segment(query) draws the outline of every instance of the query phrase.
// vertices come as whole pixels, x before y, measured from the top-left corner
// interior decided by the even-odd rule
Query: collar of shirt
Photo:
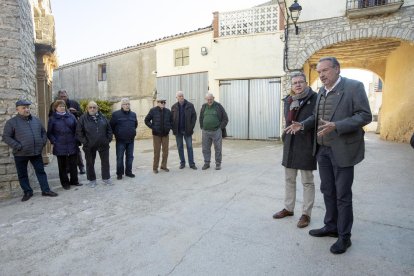
[[[334,90],[334,89],[338,84],[341,80],[341,76],[339,76],[337,80],[331,89],[328,90],[328,88],[327,90],[325,86],[326,92],[325,90],[326,95],[333,90]]]

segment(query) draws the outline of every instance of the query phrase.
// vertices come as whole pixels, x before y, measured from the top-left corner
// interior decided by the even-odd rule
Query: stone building
[[[20,99],[27,99],[34,103],[31,107],[32,113],[40,117],[43,123],[47,123],[47,109],[50,104],[52,89],[51,85],[53,70],[56,66],[56,58],[54,54],[55,44],[54,19],[51,13],[50,0],[22,0],[18,1],[6,0],[0,0],[0,109],[0,134],[2,134],[6,121],[15,115],[15,102]],[[5,143],[0,142],[0,198],[7,197],[15,191],[20,191],[18,180],[11,151]],[[50,149],[46,148],[44,152],[44,160],[48,163],[48,154]]]
[[[286,66],[286,71],[291,72],[303,69],[312,83],[317,77],[316,66],[318,59],[324,56],[336,56],[341,64],[341,68],[354,68],[370,70],[380,77],[382,84],[382,105],[380,113],[380,134],[383,139],[403,142],[407,142],[414,131],[414,113],[410,112],[414,106],[414,90],[411,81],[414,71],[414,0],[329,0],[307,1],[298,1],[303,8],[297,22],[298,34],[295,33],[295,27],[290,19],[287,30],[286,43],[287,50],[285,54]],[[291,6],[294,1],[279,0],[280,8],[284,10],[285,18],[290,14],[286,8]]]

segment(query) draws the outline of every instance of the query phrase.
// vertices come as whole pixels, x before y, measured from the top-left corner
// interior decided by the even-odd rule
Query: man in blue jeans
[[[116,139],[117,174],[117,179],[121,180],[124,173],[129,177],[134,178],[135,176],[132,172],[132,165],[134,157],[133,155],[134,151],[134,141],[136,134],[136,129],[138,125],[137,117],[135,113],[130,110],[130,102],[128,98],[122,98],[121,101],[121,109],[113,112],[110,122],[111,127]],[[125,167],[124,164],[124,154],[125,156]]]
[[[18,100],[16,104],[17,115],[6,122],[3,133],[3,141],[12,148],[19,182],[24,194],[22,201],[28,201],[33,195],[33,191],[30,185],[27,168],[29,160],[33,166],[33,167],[42,191],[42,196],[56,197],[58,194],[50,190],[48,183],[47,176],[44,170],[44,166],[41,152],[47,141],[46,131],[38,118],[30,114],[30,108],[31,102],[24,100]]]
[[[176,141],[179,155],[180,159],[180,169],[184,168],[186,163],[184,155],[184,146],[183,141],[184,139],[187,147],[188,161],[190,168],[197,170],[194,160],[192,142],[192,134],[194,133],[194,129],[197,117],[195,109],[193,104],[185,99],[182,91],[178,91],[176,94],[177,102],[173,105],[171,109],[173,120],[173,133],[176,137]]]

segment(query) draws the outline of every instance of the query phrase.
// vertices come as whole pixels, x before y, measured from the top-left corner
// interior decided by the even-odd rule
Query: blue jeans
[[[177,133],[176,138],[176,142],[180,160],[180,164],[185,165],[184,147],[183,140],[185,140],[187,150],[189,165],[191,166],[195,165],[194,160],[193,154],[192,139],[192,135],[188,136],[182,133]]]
[[[134,151],[134,142],[130,143],[116,142],[116,151],[117,165],[117,169],[116,174],[119,175],[123,175],[125,171],[125,175],[132,174],[132,165],[134,157],[133,155]],[[125,155],[125,168],[124,165],[124,153]]]
[[[36,175],[39,182],[40,186],[42,192],[49,192],[50,190],[48,183],[47,176],[44,170],[44,165],[43,160],[41,155],[34,156],[15,156],[14,158],[17,172],[20,185],[25,194],[33,194],[33,191],[31,187],[29,181],[27,167],[29,160],[33,166]]]

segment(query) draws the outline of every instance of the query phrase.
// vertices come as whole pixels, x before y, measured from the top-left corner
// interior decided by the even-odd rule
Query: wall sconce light
[[[299,32],[298,31],[299,29],[297,25],[296,24],[299,18],[302,8],[297,2],[297,0],[294,0],[294,3],[289,7],[290,15],[291,18],[295,27],[295,33],[297,36]]]
[[[208,52],[207,48],[203,46],[202,48],[201,46],[201,55],[204,56],[208,54]]]

